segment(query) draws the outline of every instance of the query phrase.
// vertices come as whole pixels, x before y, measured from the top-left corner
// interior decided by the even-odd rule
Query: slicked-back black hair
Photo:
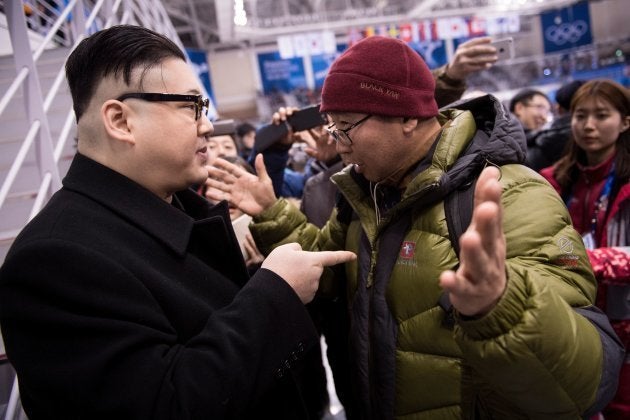
[[[66,64],[66,75],[71,93],[77,122],[85,111],[100,81],[107,76],[121,77],[128,86],[131,81],[132,72],[139,67],[143,68],[143,74],[168,58],[177,58],[185,60],[185,55],[176,44],[164,36],[143,27],[128,25],[118,25],[98,32],[84,39],[70,55]]]

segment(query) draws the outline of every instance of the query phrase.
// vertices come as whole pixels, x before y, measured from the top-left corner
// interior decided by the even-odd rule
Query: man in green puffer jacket
[[[328,223],[320,230],[306,223],[304,215],[284,200],[276,200],[260,155],[257,159],[258,178],[220,160],[209,171],[215,199],[227,199],[255,218],[250,229],[260,250],[266,252],[283,243],[297,242],[305,249],[346,249],[357,253],[358,259],[346,265],[351,326],[349,341],[361,417],[368,419],[578,419],[598,411],[614,394],[623,352],[605,317],[593,308],[596,286],[582,242],[572,227],[563,203],[552,188],[534,172],[519,164],[525,157],[524,133],[495,98],[488,96],[461,102],[439,113],[433,97],[434,82],[423,60],[402,41],[372,36],[354,45],[335,61],[324,83],[321,110],[332,117],[331,131],[337,142],[337,150],[348,167],[332,177],[342,196]],[[461,238],[459,258],[450,239],[444,199],[476,179],[473,220]]]

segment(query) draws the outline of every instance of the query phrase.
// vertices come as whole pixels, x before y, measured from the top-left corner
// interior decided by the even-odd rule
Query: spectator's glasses
[[[348,146],[352,146],[353,142],[348,133],[348,132],[362,123],[373,115],[367,115],[358,121],[352,124],[346,129],[339,129],[335,128],[335,123],[333,123],[327,127],[327,131],[332,135],[335,141],[343,145]]]
[[[530,103],[523,105],[528,108],[533,108],[540,112],[540,113],[549,114],[551,113],[549,106],[542,104]]]
[[[191,102],[194,104],[195,112],[195,120],[198,120],[202,114],[207,115],[209,106],[209,98],[204,98],[200,95],[173,94],[165,93],[126,93],[117,98],[118,101],[123,101],[130,98],[143,100],[153,102]]]

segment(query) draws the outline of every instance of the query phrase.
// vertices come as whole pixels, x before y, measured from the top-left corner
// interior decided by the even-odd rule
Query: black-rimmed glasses
[[[131,98],[154,102],[192,102],[195,107],[195,120],[198,120],[202,114],[207,115],[209,106],[209,98],[203,98],[202,95],[175,94],[163,93],[152,93],[136,92],[134,93],[127,93],[122,95],[117,98],[118,101],[123,101]]]
[[[327,127],[327,131],[332,135],[335,141],[342,144],[346,146],[350,146],[353,144],[352,140],[349,135],[348,132],[362,123],[373,115],[367,115],[356,122],[352,124],[346,129],[340,129],[334,128],[336,123],[333,123]]]

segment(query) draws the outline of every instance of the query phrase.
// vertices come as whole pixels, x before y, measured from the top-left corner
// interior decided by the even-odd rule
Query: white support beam
[[[220,42],[232,42],[234,39],[234,0],[222,0],[214,2],[216,13],[217,30]]]
[[[439,0],[426,0],[419,2],[419,4],[408,12],[408,17],[413,18],[425,18],[429,14],[431,9]]]

